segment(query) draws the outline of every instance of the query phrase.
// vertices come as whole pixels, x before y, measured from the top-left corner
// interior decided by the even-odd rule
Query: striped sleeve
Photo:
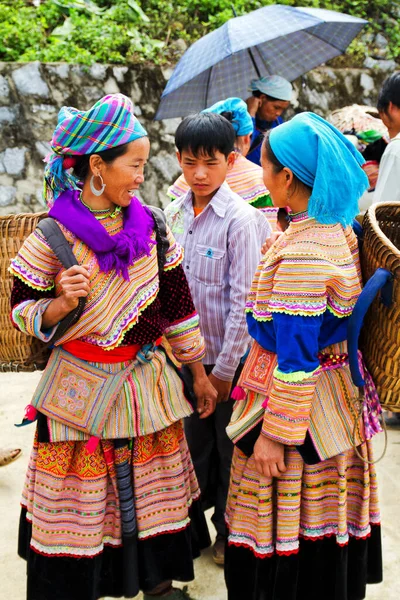
[[[163,332],[171,346],[173,354],[178,361],[182,363],[190,363],[202,360],[205,355],[205,347],[204,340],[200,333],[199,320],[197,312],[181,320],[174,323]]]
[[[167,227],[167,238],[169,242],[169,247],[165,255],[164,271],[169,271],[174,268],[181,264],[183,260],[183,249],[181,245],[176,241],[169,227]]]
[[[12,309],[11,316],[12,321],[15,327],[23,333],[33,336],[44,342],[49,341],[57,330],[58,324],[53,327],[46,330],[42,329],[42,318],[44,313],[53,300],[51,297],[38,300],[27,300],[17,305]]]
[[[27,238],[16,256],[11,262],[9,270],[14,276],[18,278],[31,288],[43,291],[54,289],[54,279],[62,267],[48,243],[37,229]]]

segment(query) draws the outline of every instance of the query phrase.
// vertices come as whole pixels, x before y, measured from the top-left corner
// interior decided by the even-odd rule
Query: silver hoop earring
[[[104,184],[103,180],[101,175],[100,174],[96,177],[99,177],[101,182],[101,189],[96,189],[94,183],[95,175],[92,175],[92,176],[89,183],[91,191],[95,196],[101,196],[105,190],[106,184]]]

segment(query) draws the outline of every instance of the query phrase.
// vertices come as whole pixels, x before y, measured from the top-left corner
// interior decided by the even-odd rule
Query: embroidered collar
[[[290,222],[292,223],[301,222],[311,218],[308,214],[308,210],[296,213],[289,213],[287,217]]]

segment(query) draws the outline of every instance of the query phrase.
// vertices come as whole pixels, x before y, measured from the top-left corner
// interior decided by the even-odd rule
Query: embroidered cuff
[[[15,306],[11,313],[12,320],[15,326],[22,332],[35,337],[44,342],[50,341],[58,328],[58,324],[53,327],[46,330],[42,330],[42,316],[53,299],[43,299],[38,301],[32,300],[27,300]]]
[[[272,388],[267,402],[262,429],[263,434],[279,442],[289,445],[301,445],[304,441],[309,424],[309,416],[317,378],[317,374],[299,382],[283,381],[274,377]]]
[[[171,346],[172,351],[176,359],[182,363],[189,363],[199,361],[203,359],[205,355],[205,344],[200,332],[198,315],[196,313],[183,320],[175,323],[166,329],[164,333]]]

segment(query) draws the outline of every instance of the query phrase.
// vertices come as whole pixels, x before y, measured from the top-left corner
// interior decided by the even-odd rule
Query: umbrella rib
[[[213,66],[211,66],[209,70],[209,73],[206,86],[205,102],[205,106],[207,109],[208,105],[208,95],[209,87]]]
[[[314,37],[318,38],[326,44],[331,46],[336,49],[342,54],[344,54],[347,48],[351,42],[349,42],[344,50],[333,43],[332,42],[328,42],[325,40],[319,35],[306,29],[303,31],[305,31]],[[356,37],[357,36],[354,36],[351,41]],[[359,31],[357,34],[358,35]]]

